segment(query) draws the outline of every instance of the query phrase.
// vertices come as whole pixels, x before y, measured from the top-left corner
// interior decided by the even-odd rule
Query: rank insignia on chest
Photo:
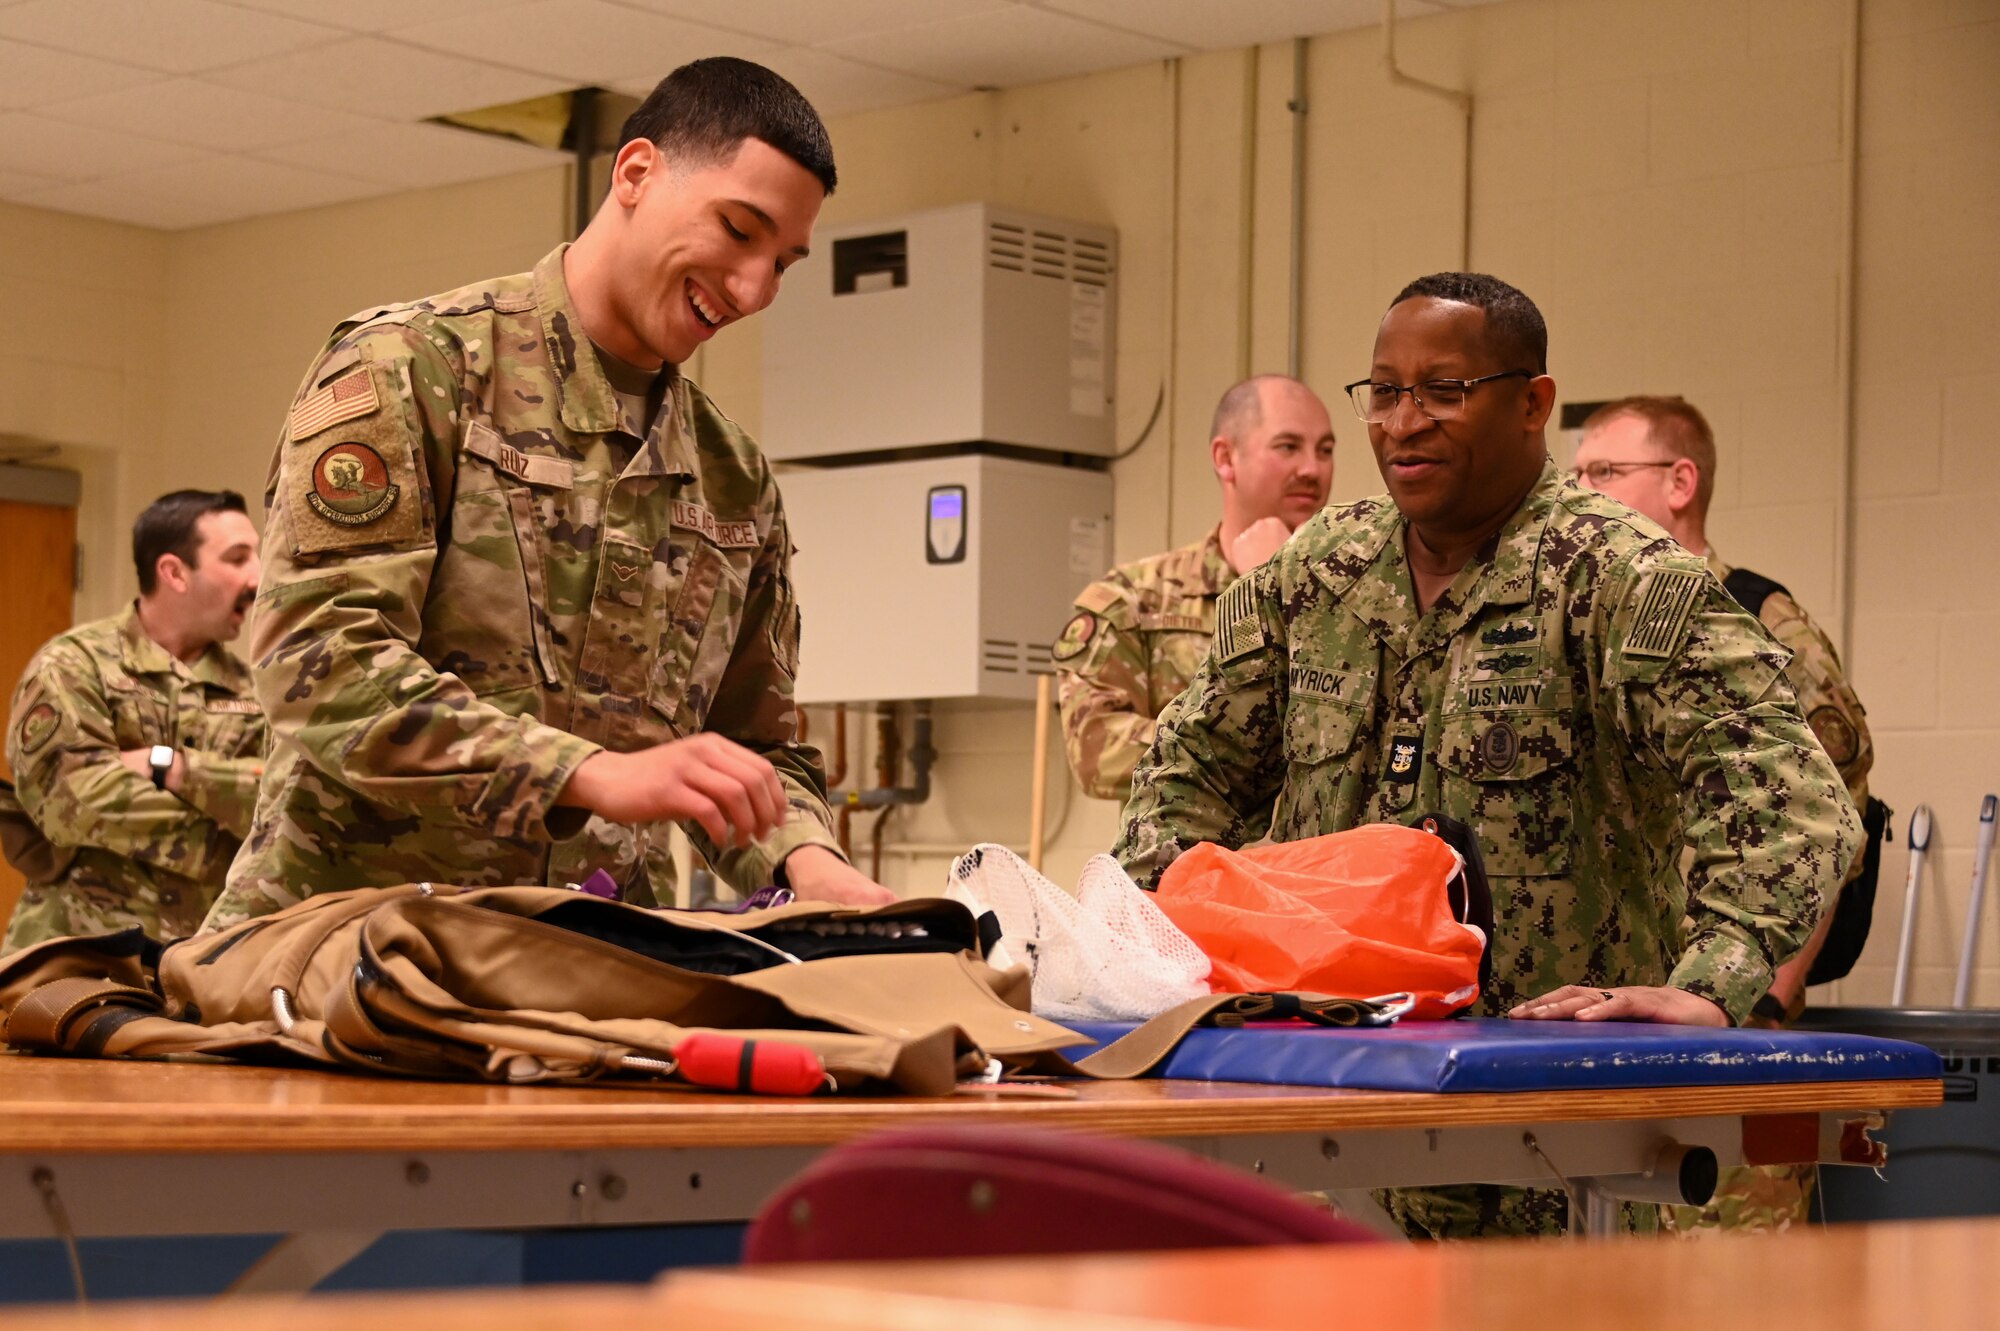
[[[1410,803],[1414,795],[1422,767],[1423,739],[1421,735],[1401,735],[1389,739],[1383,798],[1385,806],[1393,810],[1402,809]]]

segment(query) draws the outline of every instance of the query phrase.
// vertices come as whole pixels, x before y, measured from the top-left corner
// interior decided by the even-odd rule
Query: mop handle
[[[1995,838],[1996,804],[2000,804],[2000,799],[1990,793],[1984,797],[1981,806],[1977,847],[1960,964],[1955,987],[1954,1007],[1963,1008],[1969,1005],[1971,986],[1977,952],[1988,865]]]
[[[1899,1007],[1906,1003],[1914,949],[1921,878],[1925,854],[1930,839],[1932,815],[1928,804],[1919,804],[1912,815],[1908,831],[1909,861],[1905,911],[1891,998],[1892,1005]]]

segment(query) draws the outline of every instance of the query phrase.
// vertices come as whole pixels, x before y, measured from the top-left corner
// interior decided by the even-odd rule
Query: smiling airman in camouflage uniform
[[[785,828],[749,850],[726,850],[693,829],[698,846],[731,882],[763,884],[790,848],[832,844],[818,751],[797,743],[792,692],[799,624],[786,567],[791,547],[770,468],[748,438],[685,377],[673,376],[651,431],[640,439],[570,309],[559,248],[531,272],[364,315],[338,328],[302,387],[274,466],[264,582],[251,644],[260,695],[284,744],[272,758],[255,824],[210,927],[278,909],[319,891],[427,880],[480,884],[578,881],[602,867],[636,900],[650,899],[643,866],[649,834],[553,805],[575,767],[602,747],[626,751],[714,729],[771,759],[794,805]]]
[[[477,885],[581,882],[602,869],[626,900],[655,902],[669,890],[656,842],[666,820],[677,820],[725,881],[748,891],[776,881],[808,898],[866,904],[891,898],[838,854],[818,751],[799,743],[794,694],[800,623],[789,575],[790,539],[771,467],[750,439],[678,370],[719,329],[768,307],[788,266],[807,256],[814,222],[837,177],[823,122],[794,86],[753,62],[721,57],[693,61],[664,78],[624,125],[606,197],[580,236],[525,273],[358,315],[335,329],[299,389],[273,462],[268,570],[251,647],[257,687],[280,743],[261,790],[256,819],[209,926],[277,910],[318,892],[428,880]]]
[[[1575,984],[1593,992],[1558,1000],[1564,1015],[1599,1001],[1594,990],[1627,987],[1603,1003],[1618,1016],[1696,1008],[1740,1023],[1768,986],[1774,966],[1804,943],[1859,844],[1860,819],[1782,677],[1788,657],[1691,554],[1622,505],[1581,489],[1558,472],[1544,451],[1523,498],[1420,611],[1401,493],[1331,510],[1305,524],[1283,550],[1223,594],[1214,649],[1188,689],[1161,715],[1157,740],[1138,770],[1115,855],[1140,884],[1152,886],[1180,853],[1203,841],[1240,845],[1248,819],[1269,809],[1273,840],[1292,840],[1436,810],[1469,824],[1478,835],[1494,895],[1493,984],[1476,1009],[1491,1016]],[[1531,461],[1554,389],[1531,368],[1540,417],[1521,406],[1527,391],[1502,385],[1447,424],[1415,428],[1416,410],[1399,396],[1371,437],[1387,479],[1419,504],[1492,502],[1477,470]],[[1376,374],[1474,376],[1508,368],[1509,341],[1454,342],[1435,330],[1477,330],[1484,292],[1527,301],[1492,278],[1447,273],[1412,286],[1385,317]],[[1560,1192],[1470,1187],[1398,1190],[1387,1204],[1410,1233],[1446,1237],[1561,1229],[1565,1210]],[[1627,1208],[1628,1223],[1651,1227],[1649,1208]],[[1423,457],[1413,481],[1393,463]],[[1495,462],[1494,444],[1524,455]]]

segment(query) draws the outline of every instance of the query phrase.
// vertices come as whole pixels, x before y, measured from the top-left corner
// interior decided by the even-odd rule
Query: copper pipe
[[[845,703],[835,705],[835,726],[833,746],[835,767],[828,774],[827,780],[829,789],[837,788],[846,781],[848,771],[847,748],[847,707]]]
[[[881,880],[881,862],[887,821],[895,806],[888,805],[882,807],[875,818],[871,834],[871,852],[869,878],[878,884]]]

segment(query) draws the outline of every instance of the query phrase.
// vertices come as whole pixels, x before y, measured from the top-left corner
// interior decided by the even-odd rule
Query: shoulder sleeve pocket
[[[407,545],[423,537],[424,521],[416,431],[405,407],[402,378],[393,366],[372,362],[360,366],[307,395],[295,406],[289,420],[278,493],[287,515],[286,529],[294,554],[305,555],[352,548]]]

